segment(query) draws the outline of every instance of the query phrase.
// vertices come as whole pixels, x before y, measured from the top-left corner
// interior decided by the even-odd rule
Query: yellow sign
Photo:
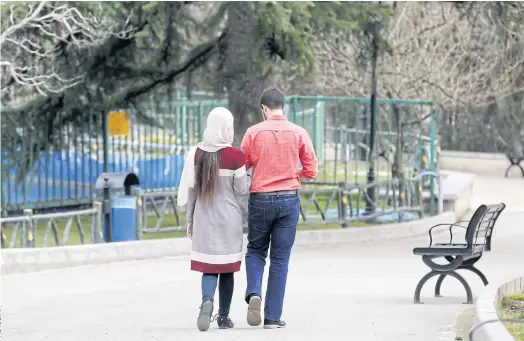
[[[129,127],[130,125],[127,113],[126,111],[113,111],[108,114],[108,130],[109,136],[125,135],[129,133]]]

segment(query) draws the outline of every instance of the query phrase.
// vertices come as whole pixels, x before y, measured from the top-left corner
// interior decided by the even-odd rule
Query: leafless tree
[[[381,31],[389,53],[382,51],[378,70],[379,80],[379,97],[391,96],[398,98],[431,100],[442,107],[460,106],[474,108],[475,117],[469,114],[468,120],[477,120],[500,144],[508,146],[515,143],[508,140],[518,140],[524,119],[522,112],[522,95],[524,91],[524,30],[518,24],[520,5],[509,6],[502,9],[505,13],[503,18],[496,4],[476,3],[468,7],[469,13],[452,3],[405,3],[398,3],[394,19]],[[338,36],[333,39],[323,39],[318,42],[319,56],[317,85],[353,96],[368,96],[370,87],[369,65],[358,63],[359,47],[354,36]],[[507,136],[510,130],[496,129],[509,126],[521,126],[511,132],[512,139]],[[511,103],[501,103],[511,99]]]
[[[86,52],[88,48],[99,46],[107,41],[113,35],[124,39],[129,31],[124,30],[128,22],[116,25],[104,18],[101,3],[87,10],[81,11],[67,3],[44,2],[14,2],[2,5],[2,20],[8,23],[0,36],[0,41],[2,53],[0,63],[2,73],[0,90],[3,101],[23,97],[39,95],[47,96],[52,93],[59,93],[81,82],[84,75],[70,67],[64,68],[64,63],[60,58],[64,56],[64,52],[73,50]]]
[[[394,96],[405,98],[421,98],[452,102],[475,103],[480,106],[488,104],[490,97],[500,98],[522,91],[523,87],[515,87],[515,81],[524,65],[524,56],[515,42],[524,39],[523,32],[514,32],[514,41],[503,41],[493,18],[489,18],[489,13],[472,23],[450,3],[399,3],[394,21],[384,32],[384,37],[392,53],[382,53],[382,59],[378,70],[381,93],[391,91]],[[364,76],[370,71],[357,64],[355,56],[358,50],[350,37],[338,37],[319,42],[319,67],[320,79],[329,87],[342,89],[349,94],[367,94],[369,90],[369,77]],[[509,31],[508,26],[501,29]]]

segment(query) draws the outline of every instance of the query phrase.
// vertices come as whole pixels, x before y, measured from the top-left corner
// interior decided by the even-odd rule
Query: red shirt
[[[249,128],[244,136],[241,147],[246,159],[246,170],[253,166],[253,175],[251,189],[251,193],[261,193],[297,189],[301,187],[300,178],[314,179],[318,173],[318,165],[311,139],[305,129],[288,121],[284,115],[275,115],[266,120]],[[303,169],[299,170],[299,161],[301,162]]]

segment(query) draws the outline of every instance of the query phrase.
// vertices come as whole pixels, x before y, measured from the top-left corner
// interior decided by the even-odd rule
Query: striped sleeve
[[[247,175],[246,169],[244,164],[242,164],[239,168],[234,171],[234,175],[236,179],[237,178],[243,177]]]
[[[245,156],[243,152],[235,148],[229,147],[221,150],[221,161],[220,167],[222,172],[230,174],[232,173],[233,177],[233,189],[236,195],[245,195],[249,193],[250,184],[248,182],[245,164]]]

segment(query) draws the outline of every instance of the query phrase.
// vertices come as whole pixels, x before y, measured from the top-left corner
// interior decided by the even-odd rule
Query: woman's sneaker
[[[264,329],[271,329],[284,328],[286,327],[286,323],[283,321],[282,320],[276,321],[266,320],[265,318],[264,323]]]
[[[204,300],[201,305],[200,308],[200,312],[197,321],[197,326],[200,331],[206,331],[208,330],[210,326],[211,318],[213,311],[213,302],[210,300]]]
[[[227,329],[234,328],[234,324],[228,316],[218,316],[217,318],[217,322],[219,329]]]

